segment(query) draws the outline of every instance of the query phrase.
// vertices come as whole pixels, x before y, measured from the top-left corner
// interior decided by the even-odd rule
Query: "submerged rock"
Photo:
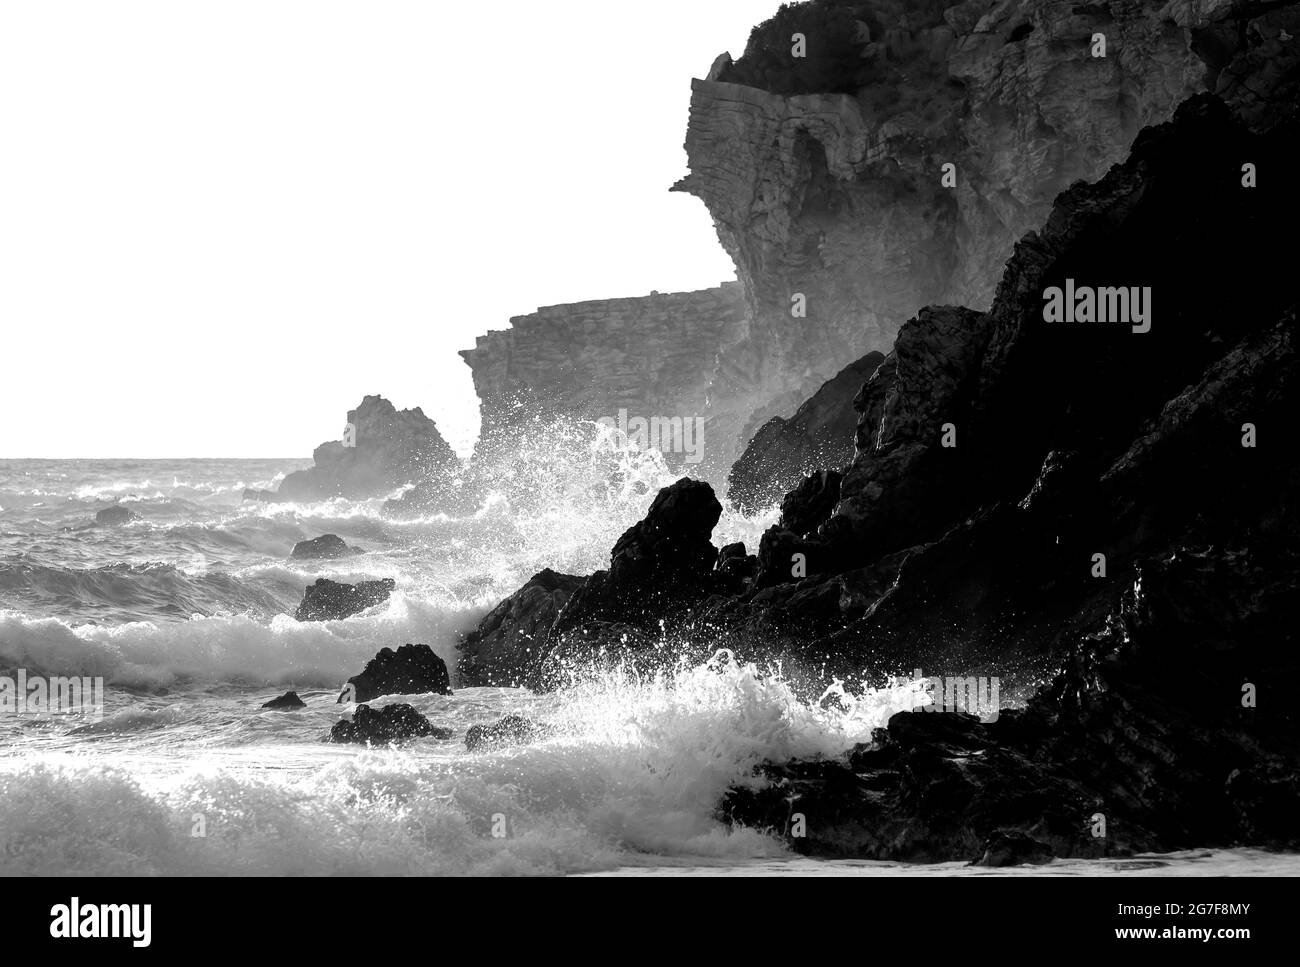
[[[366,705],[357,706],[351,721],[343,720],[336,723],[331,729],[329,741],[337,743],[386,744],[424,737],[430,737],[441,740],[449,738],[454,734],[452,730],[435,726],[412,706],[407,704],[386,705],[377,712]]]
[[[408,644],[397,649],[383,648],[367,664],[361,673],[350,678],[336,702],[364,702],[383,695],[436,693],[452,695],[447,664],[426,644]]]
[[[508,714],[492,725],[473,725],[466,731],[465,746],[468,751],[477,751],[504,746],[525,744],[551,736],[556,732],[553,727],[536,723],[519,714]]]
[[[352,585],[321,578],[307,588],[303,600],[295,614],[298,621],[340,620],[365,610],[387,599],[396,587],[395,580],[390,578],[362,582]]]
[[[293,710],[305,707],[306,703],[302,701],[295,691],[288,691],[283,695],[264,703],[261,707],[262,709],[281,710]]]
[[[351,547],[341,538],[333,534],[326,534],[317,538],[297,542],[294,546],[290,555],[291,559],[299,560],[310,559],[331,559],[363,553],[359,548]]]
[[[114,505],[97,511],[95,519],[97,524],[107,526],[118,526],[143,519],[138,513],[120,505]]]

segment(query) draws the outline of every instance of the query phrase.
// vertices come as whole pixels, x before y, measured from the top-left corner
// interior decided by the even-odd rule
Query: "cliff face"
[[[724,407],[755,402],[753,412],[729,419],[752,432],[770,415],[784,415],[848,362],[871,350],[888,350],[900,325],[923,304],[958,304],[985,309],[1015,241],[1044,220],[1055,196],[1076,180],[1094,180],[1125,155],[1140,128],[1164,120],[1193,92],[1212,89],[1245,119],[1263,118],[1294,93],[1298,45],[1281,39],[1289,4],[1233,3],[1226,0],[1129,0],[1084,4],[1021,0],[972,0],[956,5],[875,0],[820,0],[789,7],[755,30],[744,57],[694,82],[686,146],[691,173],[674,187],[703,200],[744,285],[753,318],[715,378],[712,396]],[[791,34],[806,34],[807,57],[791,58]],[[791,315],[796,293],[805,299],[806,318]],[[1093,56],[1095,34],[1105,35],[1106,56]],[[955,165],[953,187],[942,183],[944,164]]]
[[[619,410],[626,410],[628,418],[703,418],[710,413],[709,387],[720,353],[738,339],[745,328],[746,310],[742,288],[734,281],[713,289],[544,307],[532,314],[511,318],[511,328],[478,337],[475,348],[460,353],[473,371],[474,384],[481,403],[484,443],[498,432],[537,414],[563,414],[591,420],[619,418]],[[692,471],[716,468],[723,474],[733,454],[714,422],[705,423],[703,466]],[[670,463],[684,456],[667,453]]]
[[[1293,704],[1275,697],[1300,674],[1293,606],[1300,583],[1300,433],[1294,417],[1300,385],[1290,231],[1300,217],[1300,188],[1288,177],[1300,156],[1300,104],[1255,114],[1200,94],[1137,138],[1128,159],[1094,184],[1077,184],[1059,196],[1043,226],[1017,243],[988,312],[942,305],[920,310],[854,399],[857,452],[843,473],[818,473],[786,496],[780,525],[763,536],[757,575],[703,570],[717,505],[708,486],[684,480],[661,492],[647,517],[618,542],[609,569],[584,580],[556,616],[549,600],[531,621],[525,596],[498,612],[528,631],[526,660],[544,687],[546,661],[637,661],[651,668],[729,648],[747,660],[770,660],[813,696],[834,676],[853,692],[918,667],[964,690],[991,678],[1003,688],[992,718],[901,712],[845,757],[768,764],[722,802],[723,814],[750,827],[785,829],[793,810],[829,818],[792,849],[895,860],[954,860],[1019,846],[1042,855],[1087,856],[1237,844],[1295,846],[1300,793],[1300,733]],[[1083,287],[1129,288],[1118,318],[1062,321],[1045,312],[1053,289]],[[643,580],[664,591],[664,572],[690,580],[654,601]],[[1090,827],[1099,813],[1109,827],[1101,843]],[[1258,166],[1257,186],[1243,179],[1243,164]]]

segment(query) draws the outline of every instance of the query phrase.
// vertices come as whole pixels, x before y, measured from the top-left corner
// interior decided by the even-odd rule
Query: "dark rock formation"
[[[466,684],[512,684],[535,688],[553,687],[564,675],[564,664],[568,657],[590,658],[600,646],[631,654],[643,649],[701,601],[715,595],[739,592],[756,566],[753,558],[745,555],[743,545],[730,546],[724,563],[708,538],[722,511],[710,484],[685,477],[659,492],[644,519],[621,535],[611,554],[611,566],[584,579],[543,570],[519,591],[496,607],[462,643],[461,671]]]
[[[545,643],[556,618],[571,596],[587,578],[558,573],[548,568],[535,575],[518,591],[495,607],[463,641],[460,647],[459,678],[465,686],[516,686],[535,680],[545,653]]]
[[[365,702],[384,695],[437,693],[451,695],[450,679],[445,662],[426,644],[407,644],[395,650],[382,648],[359,675],[350,677],[336,702]]]
[[[276,499],[283,501],[315,501],[334,497],[361,498],[380,496],[404,485],[428,479],[450,478],[459,471],[459,460],[440,434],[435,424],[418,408],[399,411],[387,400],[378,396],[366,396],[359,407],[349,412],[343,440],[324,443],[313,452],[315,466],[286,475],[276,494]]]
[[[329,741],[336,743],[350,743],[383,745],[415,738],[430,737],[440,740],[448,739],[454,734],[452,730],[434,726],[414,708],[406,703],[385,706],[377,712],[366,705],[357,706],[351,721],[342,719],[331,728]]]
[[[553,735],[555,730],[551,727],[534,722],[519,714],[508,714],[492,725],[474,725],[467,730],[465,738],[466,749],[472,752],[513,745],[527,744]]]
[[[1300,37],[1300,9],[1293,0],[1273,4],[1154,0],[1074,5],[1043,0],[972,0],[959,4],[906,4],[890,0],[819,0],[787,5],[753,33],[743,56],[694,82],[686,144],[691,174],[674,186],[703,200],[743,285],[752,314],[742,335],[728,348],[709,389],[712,425],[741,427],[745,441],[765,419],[789,414],[826,379],[869,350],[887,350],[901,324],[925,304],[957,304],[986,309],[1016,240],[1044,222],[1056,195],[1077,180],[1097,179],[1124,157],[1140,128],[1167,120],[1182,101],[1197,91],[1214,91],[1258,131],[1294,101],[1300,46],[1281,40],[1283,30]],[[738,469],[738,499],[766,503],[762,478]],[[793,32],[806,33],[808,57],[789,56]],[[1093,33],[1107,37],[1107,57],[1090,56]],[[945,164],[954,164],[952,188],[942,182]],[[795,294],[803,295],[804,316],[793,313]]]
[[[778,502],[806,476],[821,468],[842,468],[852,460],[857,421],[851,402],[885,358],[880,352],[871,352],[843,369],[801,405],[789,420],[774,416],[754,436],[728,474],[728,496],[740,509],[753,513]]]
[[[365,610],[387,599],[395,588],[395,579],[387,578],[371,581],[363,581],[353,585],[320,578],[306,589],[303,600],[295,614],[296,621],[340,620]]]
[[[889,347],[899,328],[921,305],[955,303],[986,309],[1016,240],[1043,222],[1056,195],[1078,179],[1096,179],[1124,156],[1140,128],[1169,119],[1178,104],[1196,91],[1214,91],[1255,129],[1263,129],[1293,100],[1300,50],[1282,37],[1300,30],[1297,1],[1137,0],[1106,4],[1073,4],[1034,0],[971,0],[958,4],[905,4],[894,0],[818,0],[787,5],[754,31],[742,58],[719,55],[704,80],[694,80],[686,142],[690,173],[673,187],[702,199],[736,268],[739,283],[712,290],[550,307],[512,321],[512,330],[484,335],[466,356],[482,403],[485,447],[497,432],[514,433],[536,411],[598,420],[626,408],[636,416],[707,416],[705,460],[689,472],[717,484],[759,429],[765,429],[731,482],[731,496],[745,506],[767,505],[813,468],[839,469],[839,458],[813,466],[773,445],[783,419],[850,361]],[[790,58],[790,36],[798,31],[810,39],[807,58]],[[1107,56],[1092,57],[1093,34],[1107,36]],[[429,486],[422,497],[436,505],[440,490]]]
[[[629,636],[623,616],[639,606],[634,625],[652,629],[660,619],[752,658],[768,653],[860,686],[917,668],[962,677],[990,674],[1028,703],[984,722],[958,714],[901,713],[845,758],[764,765],[757,784],[733,790],[720,809],[731,821],[791,832],[794,812],[808,820],[790,845],[808,852],[890,859],[1015,861],[1245,843],[1293,848],[1300,842],[1292,817],[1300,806],[1300,723],[1291,704],[1276,697],[1300,672],[1293,604],[1300,596],[1298,375],[1290,246],[1279,243],[1300,220],[1300,189],[1288,175],[1244,188],[1243,165],[1288,174],[1300,158],[1300,120],[1285,117],[1251,128],[1221,100],[1202,94],[1138,137],[1128,160],[1099,181],[1062,192],[1044,226],[1018,243],[990,311],[927,306],[900,331],[896,346],[853,400],[858,419],[854,457],[842,472],[810,475],[783,502],[783,519],[760,542],[758,578],[736,590],[695,586],[622,606],[594,576],[572,598],[551,635],[577,657]],[[1049,322],[1051,289],[1137,287],[1122,322]],[[706,542],[705,515],[682,514],[675,525],[689,546]],[[589,594],[609,607],[576,607]],[[631,530],[619,547],[643,546]],[[1117,288],[1107,305],[1123,308]]]
[[[317,538],[296,542],[289,557],[295,560],[332,559],[362,553],[359,548],[349,547],[343,539],[334,534],[326,534]]]
[[[791,839],[792,848],[805,852],[890,859],[945,860],[975,855],[1017,863],[1030,837],[1036,853],[1086,857],[1241,843],[1295,849],[1300,837],[1292,819],[1300,805],[1300,719],[1287,701],[1278,699],[1300,669],[1292,615],[1299,561],[1289,547],[1277,556],[1250,551],[1178,551],[1144,564],[1101,630],[1077,641],[1054,680],[1021,711],[1005,711],[988,726],[965,715],[900,713],[843,761],[794,762],[763,767],[769,784],[758,790],[734,790],[722,807],[732,821],[789,831],[789,816],[798,811],[810,817],[805,837]]]
[[[128,508],[118,505],[114,505],[97,511],[95,518],[96,524],[107,526],[118,526],[142,519],[140,515]]]
[[[973,859],[969,866],[1002,867],[1020,865],[1036,865],[1051,862],[1052,855],[1050,846],[1039,842],[1019,831],[998,830],[987,838],[980,855]]]
[[[896,574],[842,630],[807,646],[885,671],[958,664],[1032,682],[1040,669],[1059,669],[1022,711],[1005,711],[987,726],[955,715],[898,715],[847,760],[771,765],[765,790],[736,790],[723,809],[737,821],[784,828],[792,810],[822,817],[795,849],[883,858],[948,859],[987,853],[997,862],[1006,836],[1029,837],[1063,857],[1238,843],[1295,847],[1297,830],[1281,817],[1300,808],[1300,724],[1287,702],[1269,709],[1261,696],[1300,672],[1291,613],[1300,588],[1295,495],[1300,479],[1294,412],[1300,385],[1294,342],[1296,302],[1281,247],[1267,242],[1300,215],[1300,191],[1286,180],[1265,189],[1241,187],[1242,163],[1287,171],[1300,156],[1293,120],[1253,135],[1212,98],[1196,98],[1181,108],[1174,122],[1142,133],[1129,160],[1097,184],[1063,193],[1046,226],[1019,244],[990,313],[923,310],[858,400],[859,440],[835,513],[817,534],[827,570],[860,568],[819,579],[823,587],[902,556]],[[1129,325],[1044,323],[1043,292],[1069,278],[1095,285],[1138,274],[1154,293],[1151,331],[1136,334]],[[955,426],[957,447],[942,447],[943,423]],[[783,585],[788,601],[808,592],[802,582]],[[1271,446],[1250,438],[1268,428]]]
[[[295,691],[289,691],[282,695],[265,703],[260,707],[263,709],[280,710],[285,711],[290,710],[294,710],[305,707],[306,703],[302,701]]]
[[[756,574],[758,565],[757,558],[753,555],[747,554],[745,545],[742,541],[724,546],[719,553],[716,567],[719,572],[733,578],[738,578],[742,581],[752,578]]]
[[[710,541],[711,532],[721,515],[721,506],[709,484],[686,477],[659,491],[645,517],[621,536],[612,551],[610,569],[594,573],[576,590],[556,621],[552,635],[560,635],[581,625],[596,622],[614,622],[631,625],[657,622],[714,590],[712,578],[719,551]]]

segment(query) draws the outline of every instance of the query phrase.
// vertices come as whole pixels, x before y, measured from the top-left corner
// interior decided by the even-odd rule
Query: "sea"
[[[454,735],[383,748],[330,744],[329,729],[355,707],[336,703],[341,684],[383,647],[426,642],[455,670],[459,637],[542,567],[583,575],[604,566],[619,534],[642,517],[658,489],[680,476],[655,453],[606,455],[557,430],[491,468],[492,485],[473,509],[398,519],[383,513],[384,498],[273,504],[244,499],[245,488],[272,489],[305,459],[0,460],[0,673],[102,678],[102,707],[0,713],[0,873],[7,875],[941,875],[1170,875],[1300,873],[1298,858],[1252,850],[1207,850],[1109,860],[1073,860],[997,872],[955,863],[928,865],[807,859],[762,829],[728,828],[715,814],[725,789],[755,781],[752,767],[765,759],[842,754],[916,699],[907,689],[837,690],[831,702],[794,687],[784,671],[727,651],[650,674],[623,668],[575,669],[569,685],[547,695],[507,688],[455,687],[452,695],[395,696],[370,703],[407,702]],[[388,601],[343,621],[299,622],[292,617],[307,585],[322,576],[343,582],[391,576],[397,589]],[[464,731],[513,711],[556,727],[552,737],[525,746],[466,752]],[[745,541],[752,550],[777,510],[746,516],[725,505],[713,542]],[[333,561],[290,560],[295,542],[335,533],[362,553]],[[260,705],[292,688],[307,705],[297,712],[264,711]],[[97,525],[96,512],[117,504],[139,516],[126,524]]]

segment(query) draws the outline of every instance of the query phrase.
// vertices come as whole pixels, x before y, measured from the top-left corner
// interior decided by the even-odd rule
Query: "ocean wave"
[[[10,667],[23,667],[33,674],[103,676],[109,684],[145,687],[167,686],[183,681],[335,686],[359,671],[379,649],[409,642],[427,642],[454,668],[457,636],[474,625],[486,609],[469,607],[457,611],[398,592],[381,606],[343,621],[299,622],[284,614],[262,621],[246,615],[195,618],[175,623],[140,621],[113,626],[73,625],[56,618],[33,618],[14,611],[0,611],[0,662]]]
[[[21,604],[24,609],[92,620],[117,620],[160,618],[186,619],[194,615],[210,615],[226,612],[249,612],[267,616],[290,609],[291,601],[222,571],[184,568],[164,563],[116,564],[87,568],[56,567],[34,562],[0,562],[0,600]]]
[[[538,713],[560,729],[555,738],[522,748],[452,755],[432,742],[373,752],[321,745],[327,760],[290,747],[258,747],[262,768],[200,765],[162,772],[141,767],[138,756],[103,752],[92,765],[73,756],[12,759],[0,766],[0,862],[9,873],[84,875],[195,874],[379,875],[576,873],[616,869],[646,855],[708,857],[729,862],[786,856],[785,846],[762,830],[726,827],[716,819],[716,805],[728,787],[753,782],[753,766],[765,758],[841,754],[911,698],[893,690],[857,697],[850,710],[801,701],[785,681],[723,653],[708,663],[646,678],[613,671],[566,692],[536,699]]]

